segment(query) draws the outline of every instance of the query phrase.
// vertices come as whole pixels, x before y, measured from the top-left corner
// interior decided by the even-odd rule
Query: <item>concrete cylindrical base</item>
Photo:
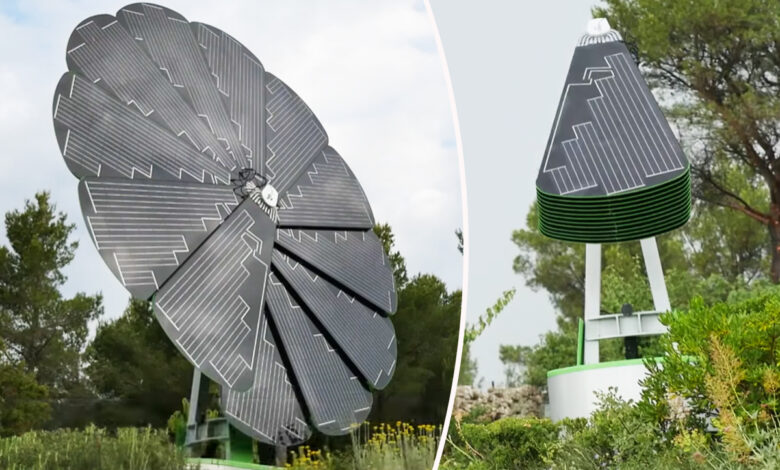
[[[615,387],[618,396],[624,399],[637,401],[641,396],[641,387],[639,383],[647,374],[647,370],[642,359],[636,359],[577,366],[548,371],[548,394],[549,400],[548,417],[554,421],[566,418],[588,417],[597,407],[597,401],[596,392],[607,392],[610,387]]]

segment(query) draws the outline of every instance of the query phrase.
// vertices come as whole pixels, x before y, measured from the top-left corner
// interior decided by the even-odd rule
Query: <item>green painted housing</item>
[[[552,238],[567,241],[587,243],[608,243],[621,242],[653,237],[680,227],[688,221],[691,211],[690,166],[681,175],[657,185],[609,196],[564,196],[547,193],[537,187],[538,215],[538,227],[541,233]]]

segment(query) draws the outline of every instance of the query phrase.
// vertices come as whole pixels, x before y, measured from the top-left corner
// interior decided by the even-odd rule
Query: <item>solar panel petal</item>
[[[232,162],[224,162],[227,168],[243,168],[251,166],[251,161],[247,158],[238,138],[238,130],[231,122],[222,97],[215,85],[215,79],[204,58],[202,50],[185,18],[169,9],[151,4],[133,4],[122,8],[117,14],[117,19],[131,34],[136,41],[148,54],[185,101],[191,106],[198,118],[204,122],[232,158]]]
[[[182,265],[160,288],[154,298],[155,312],[163,328],[183,354],[213,380],[239,391],[250,389],[253,382],[253,370],[256,365],[255,348],[259,333],[259,318],[265,295],[265,286],[272,256],[274,225],[270,218],[250,200],[245,200]]]
[[[289,361],[295,381],[299,386],[314,427],[325,434],[332,435],[344,435],[356,424],[363,422],[371,409],[372,395],[361,383],[359,378],[343,361],[338,352],[308,316],[290,293],[287,287],[272,273],[269,277],[268,292],[268,305],[271,318],[277,330],[285,353]]]
[[[295,259],[303,262],[317,272],[327,277],[337,285],[387,314],[394,314],[396,307],[396,296],[392,272],[380,241],[373,231],[333,231],[319,230],[315,231],[278,229],[276,243]]]
[[[301,228],[312,228],[371,229],[374,225],[373,214],[361,186],[345,162],[333,148],[327,147],[313,161],[300,177],[281,198],[279,211],[280,227]]]
[[[116,277],[138,299],[149,299],[182,264],[187,257],[202,243],[240,201],[229,186],[163,181],[90,178],[83,179],[79,186],[81,206],[88,230],[99,252]]]
[[[395,370],[397,353],[397,343],[394,329],[390,320],[295,261],[275,250],[273,257],[273,266],[279,277],[284,279],[293,291],[297,293],[305,310],[328,334],[334,343],[347,357],[360,373],[363,379],[377,389],[382,389],[388,384]]]

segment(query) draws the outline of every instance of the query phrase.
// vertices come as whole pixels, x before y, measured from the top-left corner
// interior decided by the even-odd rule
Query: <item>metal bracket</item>
[[[666,326],[660,322],[659,317],[662,312],[654,311],[646,311],[642,312],[635,312],[631,315],[618,314],[602,315],[596,318],[587,319],[585,322],[585,341],[592,341],[613,338],[637,336],[641,336],[660,335],[666,332]]]
[[[648,279],[650,285],[655,311],[637,312],[630,316],[621,314],[600,315],[601,266],[601,244],[586,244],[584,323],[584,364],[594,364],[599,362],[599,340],[603,339],[621,337],[657,335],[664,334],[667,330],[658,318],[661,313],[671,309],[660,259],[655,238],[648,238],[640,241]]]

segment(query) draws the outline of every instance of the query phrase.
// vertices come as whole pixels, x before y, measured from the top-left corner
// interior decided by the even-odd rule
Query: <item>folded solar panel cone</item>
[[[326,434],[340,435],[364,420],[372,406],[372,390],[386,387],[395,370],[397,349],[394,329],[389,317],[397,309],[393,274],[381,243],[373,232],[374,218],[362,188],[342,157],[329,144],[324,128],[304,102],[278,78],[265,71],[260,61],[234,38],[210,25],[189,22],[176,12],[155,5],[133,4],[120,9],[116,16],[98,15],[82,21],[71,35],[67,49],[68,72],[63,75],[54,93],[53,114],[55,133],[68,169],[80,180],[79,194],[86,223],[97,249],[120,283],[136,298],[152,300],[159,323],[184,356],[222,387],[221,402],[224,413],[238,429],[266,443],[293,445],[308,439],[312,427]]]
[[[679,144],[618,33],[602,20],[594,23],[599,29],[583,36],[575,49],[536,183],[540,231],[550,237],[567,241],[594,243],[617,242],[647,238],[678,228],[686,223],[690,214],[690,168]]]

